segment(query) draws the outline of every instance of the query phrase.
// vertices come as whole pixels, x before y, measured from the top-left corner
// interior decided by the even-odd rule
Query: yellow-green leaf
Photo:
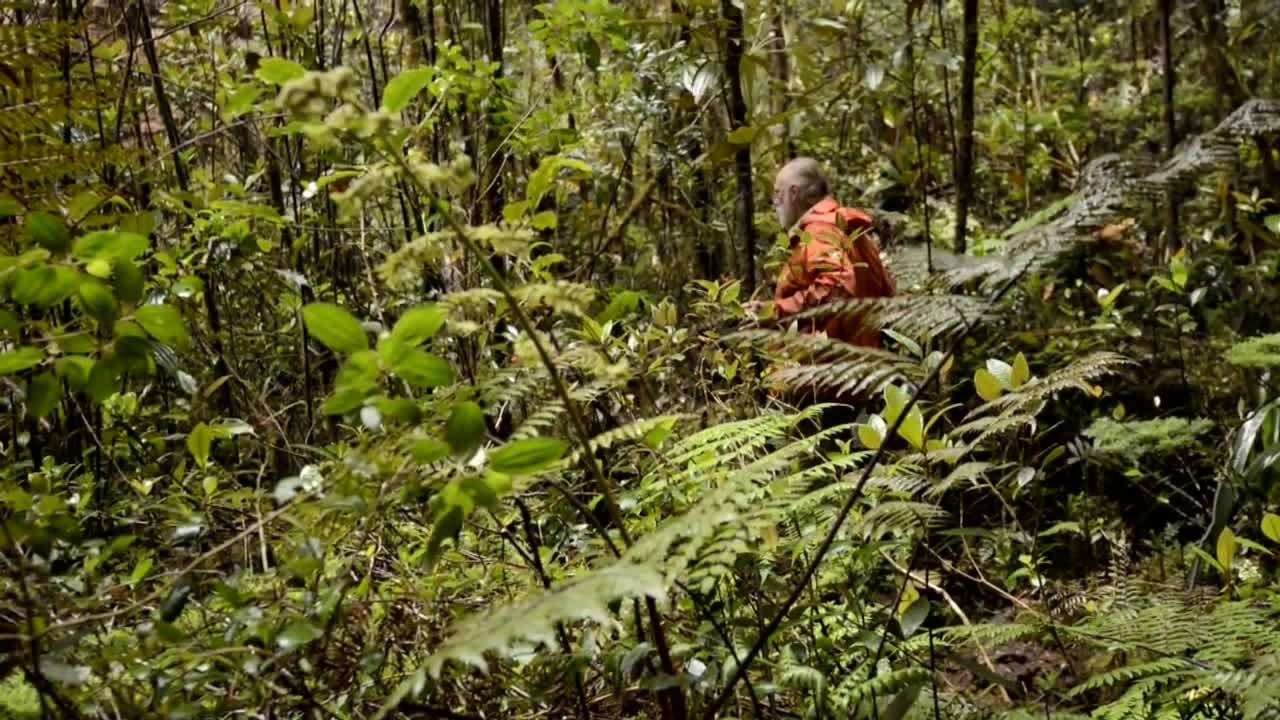
[[[1266,513],[1261,522],[1261,531],[1266,537],[1276,543],[1280,543],[1280,515]]]
[[[975,372],[974,379],[975,388],[979,396],[985,401],[990,402],[1000,397],[1003,391],[999,380],[990,372],[984,368],[980,368]]]
[[[1028,364],[1024,354],[1019,352],[1014,361],[1012,369],[1011,384],[1015,390],[1025,384],[1030,377],[1030,372]]]
[[[1224,528],[1218,538],[1216,549],[1216,556],[1219,563],[1222,567],[1224,575],[1229,575],[1231,570],[1232,560],[1236,551],[1236,543],[1233,531],[1229,528]]]
[[[212,444],[213,436],[212,430],[204,423],[199,423],[189,434],[187,440],[187,448],[201,469],[207,466]]]
[[[489,460],[490,466],[494,471],[511,475],[531,474],[548,466],[561,458],[568,448],[567,444],[560,440],[552,438],[530,438],[509,443],[493,451]]]
[[[165,304],[148,304],[138,309],[134,316],[138,323],[156,340],[179,350],[186,350],[190,344],[190,340],[179,312],[175,307]]]
[[[447,311],[444,307],[433,304],[427,304],[413,308],[405,313],[395,324],[391,332],[391,337],[407,345],[415,346],[431,338],[439,331],[446,319]]]
[[[408,106],[409,102],[430,83],[434,69],[429,67],[424,67],[404,71],[387,83],[383,96],[382,105],[387,112],[398,113]]]
[[[924,420],[922,412],[918,406],[913,406],[899,427],[898,434],[906,440],[910,445],[918,450],[924,447]]]
[[[474,401],[463,401],[456,406],[446,424],[446,441],[457,458],[466,459],[472,456],[483,442],[486,430],[483,411]]]
[[[330,303],[312,303],[303,308],[302,314],[306,328],[315,339],[336,352],[353,353],[368,348],[368,339],[364,329],[356,318],[343,308]]]
[[[42,350],[32,347],[21,347],[16,350],[0,353],[0,375],[10,375],[30,368],[43,361],[45,354]]]

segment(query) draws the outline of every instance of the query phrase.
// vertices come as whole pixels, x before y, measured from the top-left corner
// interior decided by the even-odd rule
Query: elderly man
[[[872,219],[862,211],[843,207],[833,198],[818,163],[811,158],[801,157],[788,162],[776,175],[773,200],[781,225],[789,231],[792,254],[776,286],[775,301],[777,316],[781,319],[824,303],[854,299],[892,296],[896,293],[895,283],[882,264],[878,246],[871,232]],[[846,315],[825,320],[822,327],[828,337],[867,347],[880,347],[880,333],[872,328],[864,328],[858,316]]]

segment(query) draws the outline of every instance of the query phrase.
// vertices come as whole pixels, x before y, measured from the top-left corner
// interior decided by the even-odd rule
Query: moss
[[[0,720],[33,720],[40,716],[40,705],[39,696],[35,688],[24,679],[17,675],[12,675],[0,685]]]

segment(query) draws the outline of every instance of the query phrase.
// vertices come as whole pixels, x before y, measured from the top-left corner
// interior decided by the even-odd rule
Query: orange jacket
[[[796,231],[791,237],[792,255],[782,273],[775,292],[777,316],[782,318],[827,302],[838,302],[846,299],[894,296],[896,292],[894,281],[882,264],[878,246],[871,233],[872,219],[861,211],[842,207],[830,196],[815,205],[796,225]],[[879,330],[863,328],[859,315],[825,319],[822,329],[828,337],[867,347],[880,347]],[[814,333],[819,329],[815,322],[807,330]]]

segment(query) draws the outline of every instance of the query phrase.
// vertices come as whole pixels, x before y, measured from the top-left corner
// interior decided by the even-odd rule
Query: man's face
[[[799,213],[795,207],[798,188],[785,182],[782,178],[775,182],[773,202],[782,228],[787,231],[799,218]]]

